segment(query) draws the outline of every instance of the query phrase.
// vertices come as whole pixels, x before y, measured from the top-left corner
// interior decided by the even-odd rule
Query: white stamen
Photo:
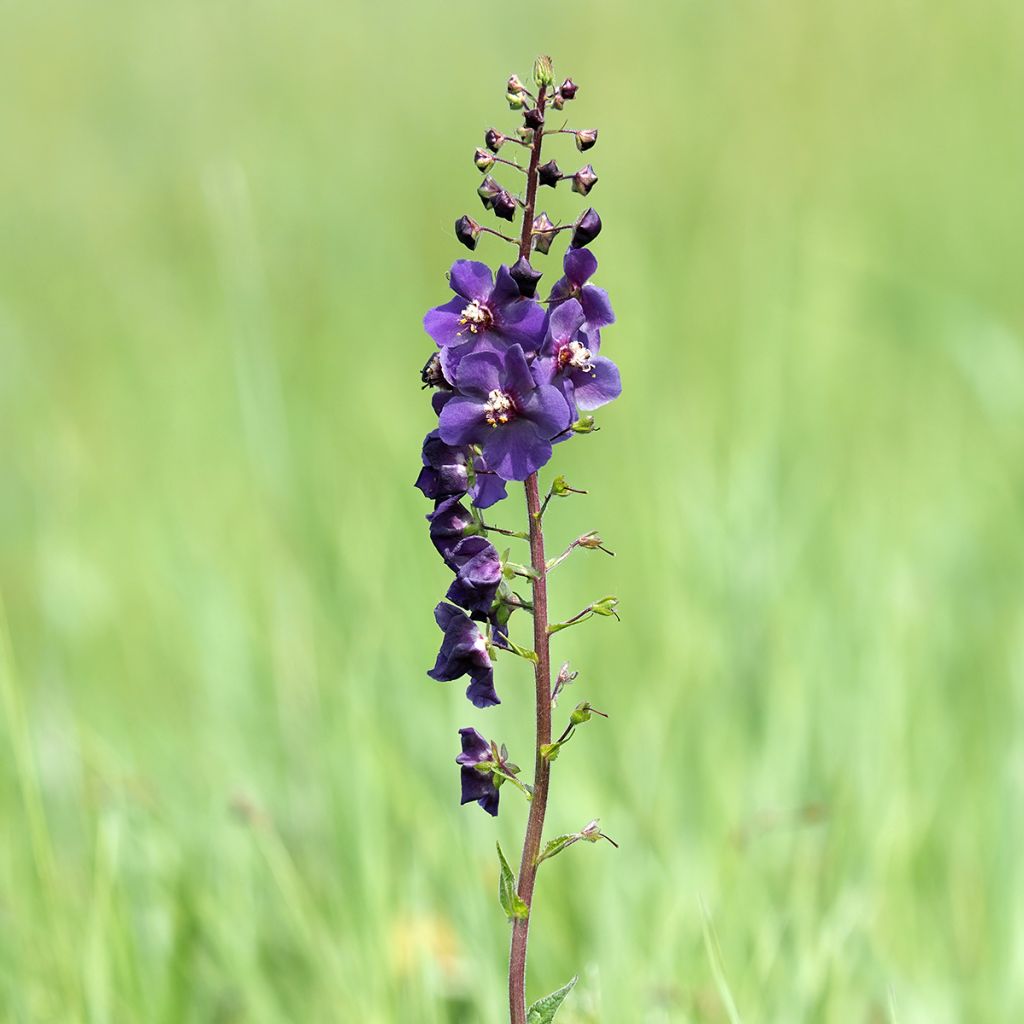
[[[592,353],[580,341],[572,340],[563,352],[564,363],[583,372],[589,372],[593,370],[592,359]]]
[[[473,300],[470,304],[465,307],[460,315],[460,322],[468,327],[471,333],[477,333],[491,323],[491,315],[488,309],[477,300]]]
[[[493,427],[507,423],[512,419],[515,409],[514,403],[510,397],[499,389],[494,389],[489,394],[484,409],[487,423]]]

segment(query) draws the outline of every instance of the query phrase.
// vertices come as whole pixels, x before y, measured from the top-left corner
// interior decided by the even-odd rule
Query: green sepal
[[[543,850],[538,856],[535,863],[539,865],[543,861],[551,858],[562,852],[570,846],[579,841],[580,837],[578,833],[560,835],[550,840],[545,846]]]
[[[561,742],[553,742],[555,743],[543,744],[540,748],[540,753],[542,757],[550,763],[557,759],[561,746]]]
[[[535,651],[524,648],[519,645],[509,637],[506,637],[505,640],[511,652],[535,664],[538,664],[538,656]]]
[[[578,977],[574,976],[565,986],[532,1004],[528,1011],[527,1024],[551,1024],[558,1010],[569,993],[578,981]]]
[[[509,921],[517,919],[526,919],[529,913],[529,909],[526,903],[518,896],[515,886],[515,880],[512,870],[505,857],[499,843],[496,846],[500,864],[499,891],[499,901]]]

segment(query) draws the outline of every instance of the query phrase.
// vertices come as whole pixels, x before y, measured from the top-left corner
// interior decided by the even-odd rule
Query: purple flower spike
[[[521,346],[514,345],[503,353],[483,351],[467,355],[460,364],[457,376],[457,392],[441,411],[439,426],[441,438],[448,444],[480,444],[488,466],[504,480],[523,480],[543,466],[551,457],[551,441],[567,429],[571,421],[571,408],[557,387],[536,383]]]
[[[535,352],[543,336],[544,313],[538,302],[523,297],[507,266],[500,266],[495,280],[486,264],[468,260],[457,260],[451,267],[450,284],[457,297],[429,311],[424,318],[424,328],[441,350],[441,362],[446,378],[453,380],[462,357],[472,351],[501,351],[513,344],[520,344],[525,351]]]
[[[615,317],[607,294],[603,289],[588,283],[597,269],[597,259],[589,249],[569,249],[564,256],[563,265],[564,275],[552,288],[549,298],[549,313],[570,298],[579,299],[585,318],[585,328],[588,332],[613,324]]]
[[[456,759],[456,763],[461,766],[461,805],[476,802],[490,815],[497,816],[498,812],[500,792],[494,783],[494,776],[489,772],[479,771],[475,765],[493,761],[493,752],[491,744],[475,729],[467,727],[459,730],[462,744],[462,752]]]
[[[473,613],[488,616],[494,603],[502,576],[501,560],[498,551],[491,543],[481,536],[473,536],[464,539],[452,549],[448,562],[456,573],[456,578],[445,595],[447,599]]]
[[[438,626],[445,632],[434,668],[427,673],[431,678],[440,681],[452,681],[468,674],[471,680],[466,692],[467,698],[480,709],[501,703],[493,686],[493,669],[485,637],[478,626],[466,613],[452,605],[441,602],[435,608],[434,615]]]
[[[542,350],[535,364],[535,374],[539,380],[559,388],[568,403],[583,411],[595,409],[617,398],[621,392],[621,383],[618,369],[612,361],[598,355],[600,344],[600,332],[595,330],[589,334],[585,329],[586,321],[583,308],[579,300],[572,298],[563,302],[551,313],[548,331]],[[447,403],[446,408],[458,400],[457,396]]]

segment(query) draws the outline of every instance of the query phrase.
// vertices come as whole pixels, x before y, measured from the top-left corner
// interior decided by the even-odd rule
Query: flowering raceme
[[[597,617],[617,617],[615,597],[601,597],[564,622],[548,621],[547,575],[576,551],[607,551],[597,531],[584,532],[556,559],[545,558],[543,520],[550,501],[587,493],[555,476],[542,499],[538,474],[567,441],[595,434],[594,412],[621,394],[620,370],[602,351],[602,335],[616,320],[606,291],[591,282],[599,265],[589,247],[602,232],[601,216],[588,207],[571,223],[559,224],[537,208],[538,186],[554,188],[567,179],[574,193],[587,197],[599,180],[591,164],[564,174],[554,159],[541,163],[541,149],[548,138],[570,135],[581,152],[597,144],[598,129],[547,128],[546,112],[564,110],[580,87],[569,77],[556,87],[550,58],[541,57],[534,66],[534,93],[514,74],[506,82],[506,99],[523,123],[513,132],[489,128],[472,161],[484,177],[477,192],[486,212],[517,226],[517,238],[463,215],[455,223],[455,238],[473,252],[486,235],[512,245],[517,253],[493,272],[485,262],[455,259],[447,275],[453,297],[427,311],[422,324],[435,346],[420,374],[436,420],[423,441],[417,487],[434,506],[427,516],[430,539],[452,576],[434,615],[443,636],[430,678],[444,683],[468,677],[467,698],[479,710],[500,704],[493,680],[498,654],[521,657],[533,665],[536,721],[535,771],[532,785],[521,781],[505,750],[469,726],[460,729],[461,803],[478,803],[489,815],[498,815],[500,786],[511,783],[529,798],[529,820],[517,879],[499,847],[501,903],[513,925],[509,971],[510,1023],[549,1022],[573,983],[537,1004],[528,1014],[525,998],[526,945],[537,868],[542,862],[581,842],[607,838],[593,821],[578,832],[565,833],[541,847],[551,766],[563,745],[597,712],[587,700],[576,706],[562,735],[552,740],[552,711],[565,687],[577,677],[567,663],[552,681],[550,639],[554,634]],[[491,511],[505,500],[512,481],[525,485],[527,530],[502,529],[489,523]],[[544,299],[535,258],[546,256],[562,232],[571,232],[560,276]],[[494,535],[529,541],[529,564],[521,564],[491,541]],[[514,640],[509,628],[517,610],[532,618],[532,648]],[[525,176],[521,190],[494,177],[512,173]],[[519,147],[523,162],[499,155]],[[529,596],[516,591],[527,580]]]

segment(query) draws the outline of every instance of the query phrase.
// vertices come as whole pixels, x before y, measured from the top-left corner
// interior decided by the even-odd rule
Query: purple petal
[[[440,414],[439,427],[441,437],[447,444],[460,445],[480,442],[489,431],[485,418],[484,403],[477,399],[461,395],[457,395],[446,403]]]
[[[451,267],[449,283],[453,291],[467,300],[484,302],[490,296],[493,286],[493,280],[490,268],[484,263],[468,260],[457,260]],[[466,305],[462,303],[459,307],[460,311]]]
[[[524,401],[535,388],[535,383],[522,347],[517,344],[509,348],[505,355],[505,363],[504,390],[511,391]]]
[[[451,622],[465,614],[460,610],[451,605],[441,601],[434,609],[434,616],[438,626],[443,630],[446,631]]]
[[[571,340],[583,324],[585,318],[581,304],[575,299],[570,299],[559,305],[551,314],[548,326],[548,338],[559,343],[565,343]],[[549,347],[546,343],[545,348]]]
[[[492,472],[482,472],[478,470],[473,487],[470,492],[472,503],[478,508],[483,509],[488,508],[507,497],[506,485],[504,480]]]
[[[578,288],[583,286],[596,271],[598,266],[596,258],[588,249],[571,249],[566,252],[563,262],[563,269],[566,277],[572,285]]]
[[[458,391],[465,395],[472,395],[485,400],[492,390],[500,389],[502,385],[503,360],[498,354],[490,351],[477,351],[468,354],[460,361],[456,378]]]
[[[461,343],[465,339],[458,334],[461,328],[460,315],[466,304],[459,298],[453,298],[446,303],[429,310],[425,315],[423,321],[424,329],[439,347],[444,347]]]
[[[535,424],[540,435],[545,438],[550,439],[567,429],[572,419],[572,412],[563,395],[556,386],[542,385],[536,388],[523,407],[523,417],[529,419]]]
[[[615,316],[606,292],[597,286],[588,285],[581,291],[581,301],[588,328],[598,328],[606,326],[615,322]],[[573,250],[577,252],[589,252],[589,250]]]
[[[466,691],[466,697],[478,708],[485,708],[502,703],[493,686],[493,669],[478,670],[472,674],[470,683]]]
[[[490,306],[495,312],[504,311],[503,307],[513,303],[518,303],[521,297],[518,285],[512,277],[507,265],[502,264],[499,268],[493,289],[490,295]]]
[[[592,360],[592,370],[586,373],[573,374],[574,396],[575,402],[579,409],[587,411],[595,409],[617,398],[621,393],[621,382],[618,368],[612,361],[604,357],[598,357]]]
[[[539,304],[531,300],[522,299],[506,309],[505,314],[493,332],[501,337],[507,345],[519,344],[525,352],[532,352],[538,349],[544,337],[546,314]]]
[[[470,765],[479,763],[490,759],[492,753],[490,744],[474,727],[459,728],[462,752],[456,759],[456,763],[462,765]]]
[[[551,444],[539,434],[532,421],[523,416],[508,424],[490,431],[483,443],[483,452],[489,466],[505,480],[523,480],[543,466],[551,458]]]

